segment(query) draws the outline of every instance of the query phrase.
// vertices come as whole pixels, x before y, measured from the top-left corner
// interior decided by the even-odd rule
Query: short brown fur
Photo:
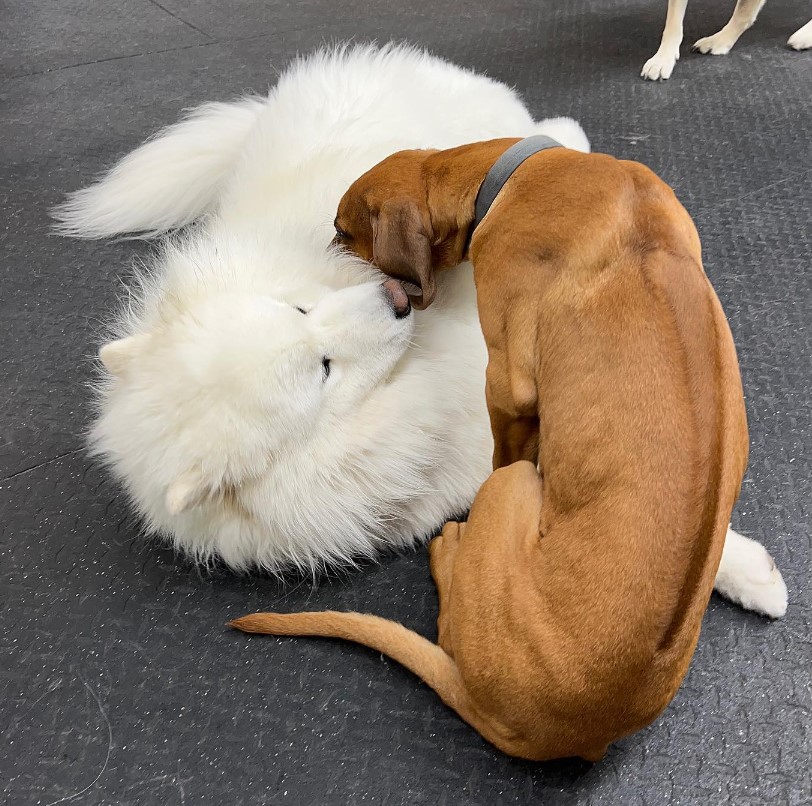
[[[449,523],[430,546],[430,562],[440,601],[438,645],[391,621],[355,613],[256,614],[232,623],[243,631],[343,637],[385,652],[415,672],[484,737],[508,754],[539,760],[576,755],[597,761],[610,743],[652,722],[675,695],[693,654],[747,460],[748,442],[743,396],[734,345],[723,311],[702,267],[699,240],[692,221],[669,187],[641,164],[556,148],[532,156],[512,176],[470,241],[479,310],[489,354],[486,388],[494,439],[494,472],[478,492],[466,524]],[[389,274],[421,285],[414,304],[425,307],[436,295],[435,273],[464,259],[477,190],[492,163],[516,140],[499,140],[438,152],[405,152],[391,156],[358,180],[342,199],[337,219],[342,243]]]

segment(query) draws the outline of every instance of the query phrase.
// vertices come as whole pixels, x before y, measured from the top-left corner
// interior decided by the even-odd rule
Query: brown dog
[[[494,471],[475,498],[467,524],[450,523],[430,545],[430,562],[440,601],[438,645],[396,623],[357,613],[256,614],[233,622],[241,630],[282,635],[318,635],[345,638],[386,653],[416,673],[485,738],[509,754],[538,760],[575,755],[597,761],[611,742],[650,723],[669,703],[683,679],[696,645],[732,509],[746,465],[748,441],[742,390],[734,346],[723,311],[702,267],[699,240],[691,220],[668,186],[641,164],[556,148],[529,157],[513,174],[470,241],[481,322],[489,352],[487,394],[495,442]],[[429,304],[435,293],[435,270],[458,264],[465,256],[478,188],[496,159],[516,140],[499,140],[438,152],[404,151],[383,161],[355,183],[341,201],[336,224],[340,241],[393,276],[420,284],[417,307]]]

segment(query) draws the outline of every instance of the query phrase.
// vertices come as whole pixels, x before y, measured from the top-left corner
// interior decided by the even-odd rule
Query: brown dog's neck
[[[523,138],[504,138],[495,140],[470,144],[432,154],[426,160],[427,198],[437,241],[445,240],[457,233],[464,237],[467,248],[469,231],[474,221],[477,194],[487,174],[501,155]]]

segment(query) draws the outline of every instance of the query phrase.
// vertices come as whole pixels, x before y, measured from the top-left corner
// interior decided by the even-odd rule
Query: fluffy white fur
[[[478,323],[470,266],[443,275],[437,302],[425,312],[397,320],[369,265],[327,248],[338,201],[352,180],[394,150],[418,147],[445,148],[471,141],[544,132],[572,147],[587,151],[588,142],[578,123],[562,118],[535,123],[513,90],[413,49],[364,47],[319,53],[293,64],[267,98],[206,105],[126,157],[98,183],[73,195],[57,213],[63,233],[90,238],[135,231],[155,234],[196,221],[184,234],[167,237],[151,270],[142,271],[115,326],[117,338],[99,353],[108,373],[102,383],[91,443],[122,481],[150,531],[171,536],[176,546],[202,562],[218,556],[233,568],[310,569],[372,555],[384,547],[405,547],[434,532],[447,518],[464,513],[490,469],[491,440],[484,398],[485,351]],[[726,595],[759,611],[781,616],[787,594],[778,573],[768,596],[749,579],[774,565],[762,546],[727,578]],[[730,552],[746,540],[732,532]],[[330,375],[324,378],[324,358],[330,358]]]
[[[666,80],[670,77],[676,64],[680,57],[680,48],[683,37],[683,22],[688,0],[669,0],[665,26],[657,53],[644,64],[641,74],[643,78],[654,80]],[[723,55],[728,54],[741,35],[753,25],[766,0],[737,0],[731,19],[720,31],[713,35],[699,39],[693,46],[693,50],[706,54]],[[812,47],[812,20],[789,37],[787,45],[796,50],[804,50]]]

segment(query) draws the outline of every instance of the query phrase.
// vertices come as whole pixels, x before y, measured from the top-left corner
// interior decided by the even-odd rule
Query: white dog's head
[[[247,523],[267,510],[253,503],[272,466],[297,462],[297,455],[310,460],[325,446],[319,442],[359,407],[370,392],[384,382],[409,345],[414,325],[406,294],[397,282],[369,282],[337,290],[309,282],[297,291],[294,273],[273,295],[242,290],[200,286],[201,274],[181,269],[169,288],[147,291],[136,319],[139,332],[103,345],[99,357],[110,375],[103,391],[100,416],[91,435],[96,448],[117,471],[152,529],[165,532],[176,530],[179,518],[219,520],[237,515]],[[274,286],[268,277],[262,291]]]

